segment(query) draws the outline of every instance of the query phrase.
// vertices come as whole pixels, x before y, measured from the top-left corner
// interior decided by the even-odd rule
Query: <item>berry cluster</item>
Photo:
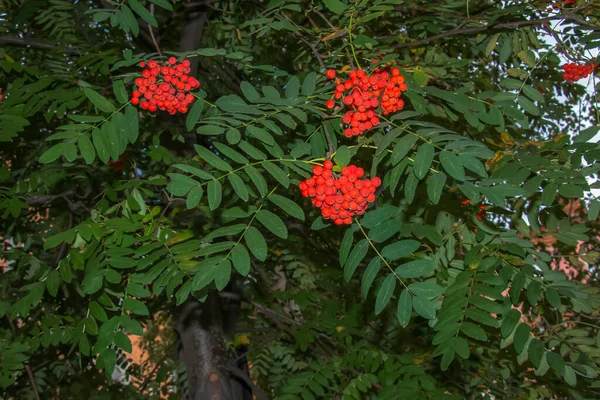
[[[381,185],[381,179],[377,177],[370,179],[361,179],[364,175],[364,170],[353,165],[342,168],[341,176],[337,178],[332,171],[333,163],[327,159],[322,166],[314,166],[312,177],[299,184],[303,197],[311,197],[314,206],[321,208],[322,218],[332,220],[336,225],[351,224],[353,216],[363,214],[366,210],[369,203],[374,201],[376,188]]]
[[[377,69],[369,77],[363,69],[349,71],[349,78],[342,83],[338,78],[334,97],[337,101],[343,97],[343,103],[347,106],[348,110],[343,117],[342,120],[346,126],[344,133],[347,138],[359,135],[366,131],[371,129],[379,124],[379,106],[384,116],[404,108],[404,100],[400,99],[402,92],[407,90],[404,77],[400,73],[399,69],[393,67],[390,71]],[[335,107],[335,103],[332,99],[326,102],[326,108],[331,109]],[[325,75],[332,80],[335,76],[335,71],[329,70]]]
[[[590,75],[598,66],[598,64],[580,64],[570,63],[568,64],[564,64],[563,67],[564,70],[563,79],[570,82],[575,82]]]
[[[139,104],[142,109],[154,112],[158,109],[169,112],[172,116],[177,113],[186,113],[191,105],[195,100],[194,96],[190,93],[192,89],[196,89],[200,87],[200,82],[196,79],[188,75],[190,72],[190,63],[187,59],[178,65],[175,57],[171,57],[163,66],[156,61],[152,60],[147,63],[143,62],[139,64],[141,68],[148,67],[142,71],[142,78],[138,78],[134,81],[138,89],[132,92],[131,103],[135,105]]]
[[[479,211],[477,215],[477,219],[478,221],[482,221],[485,217],[487,211],[486,210],[486,205],[482,204],[480,204],[479,207]],[[471,201],[470,199],[466,199],[460,202],[462,206],[467,206]]]

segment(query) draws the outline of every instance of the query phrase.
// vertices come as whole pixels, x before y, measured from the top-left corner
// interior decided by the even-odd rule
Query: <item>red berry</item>
[[[326,103],[326,107],[329,109],[333,109],[335,106],[335,102],[332,100],[328,100]]]
[[[326,76],[328,79],[332,79],[335,78],[336,74],[336,71],[332,69],[330,69],[326,71]]]

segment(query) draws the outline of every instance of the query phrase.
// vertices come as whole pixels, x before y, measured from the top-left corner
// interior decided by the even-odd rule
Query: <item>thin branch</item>
[[[144,393],[143,392],[152,379],[155,373],[161,365],[165,362],[169,355],[167,354],[160,360],[159,360],[155,366],[149,373],[138,390],[140,393]]]
[[[315,56],[321,68],[322,69],[326,68],[323,60],[323,56],[317,51],[316,46],[312,44],[302,37],[302,35],[297,32],[294,32],[294,35],[309,47]]]
[[[59,46],[38,41],[27,38],[22,38],[3,35],[0,38],[0,44],[10,44],[22,46],[29,46],[35,48],[50,50],[54,49],[59,48]],[[73,48],[68,47],[64,50],[70,55],[79,55],[81,54],[78,50]]]
[[[152,39],[152,41],[159,55],[162,57],[162,53],[155,36],[153,30],[152,26],[149,24],[148,23],[148,27],[150,35]],[[150,7],[150,12],[153,16],[154,14],[155,9],[154,8],[154,4],[151,4]]]
[[[40,400],[40,397],[38,388],[35,381],[31,367],[29,364],[25,364],[25,368],[28,376],[29,381],[34,392],[34,396],[35,400]],[[6,317],[7,321],[8,320],[12,334],[13,338],[16,340],[18,335],[17,334],[16,328],[14,324],[7,314]]]
[[[426,38],[411,42],[400,43],[396,45],[392,46],[392,48],[401,48],[420,47],[433,41],[446,38],[468,34],[478,33],[488,31],[494,31],[506,29],[516,29],[528,26],[536,26],[545,24],[552,20],[566,20],[573,21],[586,26],[595,27],[578,16],[569,14],[570,15],[558,15],[541,19],[523,21],[507,22],[484,26],[465,28],[458,27],[452,30]]]
[[[328,144],[329,150],[327,154],[326,153],[326,158],[329,159],[334,152],[335,152],[334,147],[330,134],[326,125],[325,122],[322,122],[322,124],[324,131]]]

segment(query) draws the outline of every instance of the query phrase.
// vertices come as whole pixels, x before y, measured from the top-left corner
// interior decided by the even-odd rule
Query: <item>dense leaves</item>
[[[141,0],[95,1],[32,0],[5,2],[0,19],[0,234],[2,238],[0,294],[0,385],[8,398],[187,398],[191,389],[174,333],[182,305],[200,301],[224,314],[216,318],[224,327],[206,350],[227,358],[218,373],[229,375],[235,365],[249,366],[255,394],[277,399],[448,398],[599,398],[600,333],[598,284],[598,167],[599,87],[590,54],[599,48],[600,2],[560,2],[554,7],[534,2],[418,1],[277,0],[266,2]],[[191,75],[203,83],[186,115],[151,114],[129,103],[141,61],[171,58],[190,61]],[[298,187],[329,159],[337,180],[347,165],[361,167],[365,178],[381,181],[368,208],[339,226],[324,218]],[[406,86],[401,105],[365,93],[380,124],[360,129],[361,107],[354,104],[348,121],[346,89],[370,85],[369,75],[396,67]],[[565,62],[587,64],[590,77],[576,81],[561,68]],[[349,139],[343,131],[354,122],[361,134]],[[366,83],[349,77],[364,69]],[[232,327],[225,316],[234,314],[238,320]],[[335,79],[325,78],[328,69],[335,71]],[[343,208],[356,209],[345,197]]]

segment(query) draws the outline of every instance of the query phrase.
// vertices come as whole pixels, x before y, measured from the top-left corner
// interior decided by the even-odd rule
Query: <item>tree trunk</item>
[[[241,302],[242,288],[238,288],[239,299],[222,299],[217,292],[212,292],[203,303],[193,298],[188,299],[178,310],[175,325],[180,340],[179,357],[186,367],[189,397],[190,400],[252,400],[252,391],[248,374],[246,356],[238,357],[234,354],[235,363],[230,363],[225,345],[225,339],[233,339]],[[180,42],[180,51],[195,50],[201,46],[203,31],[208,18],[206,11],[194,10],[187,14]],[[198,57],[190,59],[190,75],[197,77],[199,62]]]

